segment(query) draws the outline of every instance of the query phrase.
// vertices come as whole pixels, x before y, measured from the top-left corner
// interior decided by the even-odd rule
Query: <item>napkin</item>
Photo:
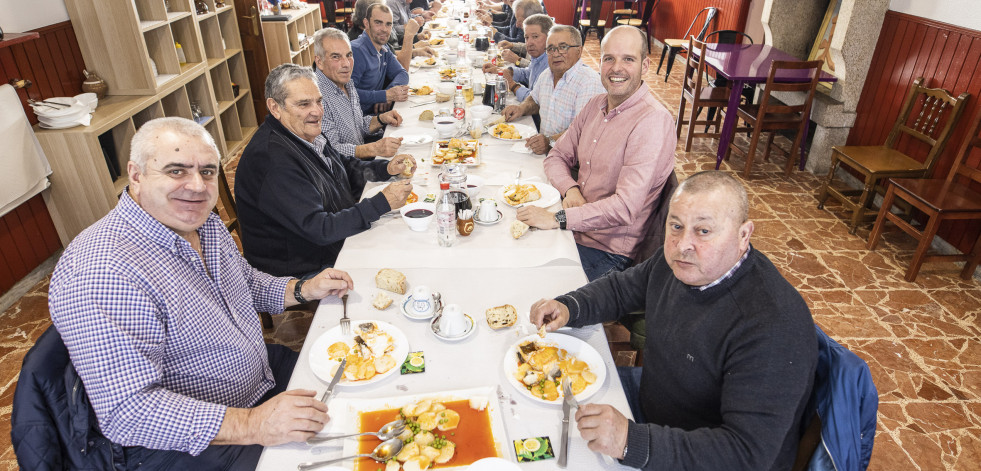
[[[512,145],[509,150],[512,152],[520,153],[529,154],[533,153],[532,150],[526,147],[524,139],[521,141],[517,142]]]

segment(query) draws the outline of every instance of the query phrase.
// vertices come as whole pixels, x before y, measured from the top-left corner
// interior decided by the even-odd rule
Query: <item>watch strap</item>
[[[293,294],[296,301],[301,304],[309,302],[303,297],[301,293],[302,287],[306,280],[304,279],[298,279],[295,285]]]

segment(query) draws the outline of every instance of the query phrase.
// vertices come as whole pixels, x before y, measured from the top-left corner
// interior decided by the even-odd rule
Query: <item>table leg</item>
[[[741,98],[741,91],[744,85],[744,81],[738,80],[732,80],[730,83],[732,86],[719,141],[719,146],[717,154],[717,159],[716,170],[719,169],[728,149],[730,143],[733,138],[735,126],[738,118],[737,113],[738,106]]]

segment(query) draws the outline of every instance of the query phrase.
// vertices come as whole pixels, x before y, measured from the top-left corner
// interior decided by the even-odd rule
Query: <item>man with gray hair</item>
[[[324,111],[321,127],[323,134],[332,147],[344,156],[370,160],[377,156],[386,157],[393,157],[399,149],[401,138],[386,137],[370,143],[365,142],[368,136],[377,137],[384,132],[385,125],[399,126],[403,119],[396,110],[387,111],[376,116],[365,116],[361,109],[358,92],[351,79],[353,68],[353,55],[349,40],[344,32],[334,28],[323,28],[314,34],[314,47],[317,83],[323,98],[322,104]]]
[[[524,101],[528,96],[541,73],[548,68],[548,57],[545,51],[547,36],[554,24],[551,18],[543,14],[535,14],[526,18],[522,24],[526,42],[523,44],[531,60],[519,59],[514,52],[507,50],[502,53],[504,59],[517,65],[503,69],[503,75],[508,82],[509,90],[514,93],[519,102]],[[483,66],[483,72],[496,74],[500,69],[489,62]]]
[[[404,205],[412,187],[408,180],[394,182],[372,197],[358,201],[366,182],[388,180],[392,175],[411,174],[415,167],[414,159],[407,155],[397,159],[366,161],[338,154],[326,141],[321,133],[321,121],[324,111],[314,73],[310,68],[284,63],[271,71],[265,83],[266,104],[270,112],[244,151],[236,173],[235,192],[242,232],[241,239],[246,258],[254,265],[270,273],[304,278],[334,264],[345,239],[366,230],[385,213]]]
[[[499,42],[522,43],[526,41],[522,27],[524,20],[530,16],[543,13],[542,5],[539,0],[516,0],[513,5],[514,14],[509,25],[498,30],[497,28],[491,27],[494,32],[494,36],[495,41]]]
[[[622,464],[646,470],[677,469],[788,470],[794,464],[804,414],[814,381],[818,352],[816,330],[806,302],[766,257],[749,243],[755,224],[748,219],[747,194],[742,184],[726,172],[704,171],[690,177],[679,185],[670,201],[664,246],[646,261],[623,272],[615,272],[552,300],[540,300],[531,307],[530,321],[550,332],[564,326],[578,327],[615,320],[632,311],[645,311],[646,338],[643,367],[619,370],[634,420],[607,404],[581,404],[574,419],[590,450],[620,459]]]
[[[254,469],[263,447],[304,440],[319,431],[328,420],[326,409],[311,390],[284,391],[299,355],[280,345],[265,345],[257,311],[278,313],[291,305],[346,293],[354,284],[346,273],[328,268],[305,282],[288,277],[274,277],[248,265],[219,217],[212,212],[217,200],[220,158],[213,139],[203,127],[188,119],[171,117],[148,121],[133,137],[127,171],[130,180],[114,210],[77,236],[62,254],[51,281],[49,303],[53,325],[59,333],[82,384],[70,400],[91,404],[104,440],[88,441],[91,460],[109,455],[100,451],[112,448],[111,460],[126,469]],[[90,469],[110,469],[114,462],[94,463]]]

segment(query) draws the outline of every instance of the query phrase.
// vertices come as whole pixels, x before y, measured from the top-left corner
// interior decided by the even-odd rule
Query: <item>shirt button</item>
[[[591,163],[588,161],[585,163],[588,165]]]
[[[596,143],[597,141],[597,139],[593,139],[595,140],[592,142]]]
[[[608,119],[604,119],[604,122],[608,122]]]

